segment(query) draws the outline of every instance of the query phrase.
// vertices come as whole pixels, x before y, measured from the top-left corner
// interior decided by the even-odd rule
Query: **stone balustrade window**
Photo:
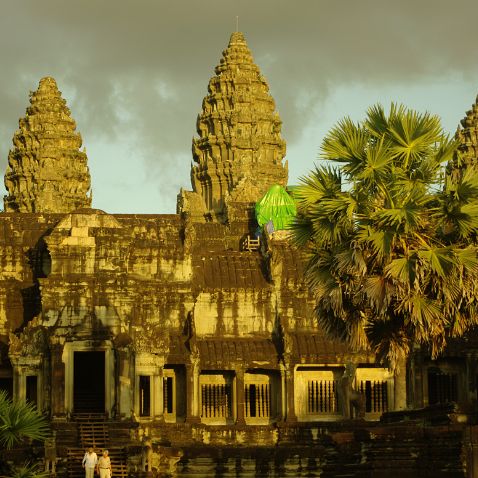
[[[231,372],[219,373],[203,372],[200,377],[201,420],[211,424],[225,424],[233,421],[235,406],[233,394],[233,386],[234,376]]]
[[[337,387],[337,380],[318,380],[308,380],[307,385],[307,413],[311,415],[318,414],[326,414],[330,413],[334,414],[338,412]]]
[[[458,373],[450,371],[444,371],[437,368],[428,369],[428,401],[429,405],[442,404],[453,402],[458,402]]]
[[[343,367],[300,366],[295,373],[295,407],[298,419],[302,421],[319,420],[335,420],[340,418],[340,409],[338,401],[338,383],[340,378],[343,374]]]
[[[245,385],[245,418],[269,418],[271,414],[271,408],[270,383],[253,383]]]
[[[393,375],[388,369],[379,367],[371,367],[363,366],[357,368],[354,388],[364,395],[365,418],[371,420],[378,420],[383,413],[393,409],[393,392],[394,382]]]
[[[388,386],[386,380],[361,380],[358,385],[358,389],[365,397],[365,413],[378,413],[380,414],[388,411]]]
[[[202,384],[201,389],[202,417],[207,418],[230,418],[232,415],[232,406],[231,399],[232,395],[231,390],[231,386],[226,384]]]

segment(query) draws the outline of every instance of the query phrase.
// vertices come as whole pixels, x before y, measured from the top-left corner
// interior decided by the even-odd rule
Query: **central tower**
[[[197,119],[197,132],[199,137],[193,139],[192,149],[194,162],[191,172],[193,190],[202,197],[205,215],[223,222],[227,215],[227,203],[232,200],[242,203],[255,203],[267,190],[273,184],[286,185],[288,175],[287,164],[283,164],[286,148],[285,142],[280,135],[282,121],[278,114],[266,80],[255,63],[242,33],[236,32],[231,35],[229,44],[215,70],[216,75],[209,80],[208,95],[203,99],[202,110]]]

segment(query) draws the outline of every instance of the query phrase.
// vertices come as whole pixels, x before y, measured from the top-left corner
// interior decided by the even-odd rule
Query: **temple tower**
[[[462,154],[462,160],[466,163],[476,162],[478,158],[478,96],[473,105],[471,110],[467,111],[465,118],[461,120],[461,128],[458,129],[456,136],[460,143],[459,149]]]
[[[198,138],[193,139],[192,149],[194,162],[191,172],[192,185],[195,192],[203,198],[206,214],[215,219],[224,218],[228,198],[232,195],[237,196],[234,200],[243,203],[252,203],[258,200],[274,182],[285,186],[288,175],[287,164],[283,164],[286,148],[285,143],[280,134],[282,121],[275,109],[275,103],[269,92],[268,84],[255,63],[242,33],[236,32],[231,35],[229,44],[215,70],[216,75],[209,80],[208,95],[203,99],[202,110],[197,119]]]
[[[5,176],[5,186],[9,194],[4,197],[5,212],[25,212],[68,213],[80,207],[91,206],[90,183],[90,178],[86,153],[80,150],[82,139],[80,133],[76,132],[76,124],[53,78],[47,77],[40,80],[38,89],[30,94],[30,105],[26,111],[26,117],[19,119],[19,129],[14,135],[13,141],[14,147],[9,153],[7,170]]]
[[[448,171],[453,175],[458,177],[461,173],[463,166],[474,163],[478,164],[478,96],[472,106],[471,110],[467,111],[464,119],[462,119],[455,135],[455,139],[459,142],[459,154],[455,156],[453,160],[448,167]]]

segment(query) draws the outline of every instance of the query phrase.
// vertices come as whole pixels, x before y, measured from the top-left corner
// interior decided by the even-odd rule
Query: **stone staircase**
[[[111,461],[113,474],[115,478],[128,478],[126,450],[122,447],[110,446],[110,441],[108,423],[104,415],[100,414],[78,414],[73,417],[78,425],[79,441],[82,447],[69,447],[67,450],[67,470],[69,478],[84,478],[85,474],[81,464],[87,447],[93,447],[96,453],[100,456],[103,449],[108,449]]]

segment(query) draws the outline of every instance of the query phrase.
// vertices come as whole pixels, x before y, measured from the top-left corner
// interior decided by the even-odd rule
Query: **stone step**
[[[88,448],[86,447],[92,446],[93,448],[97,448],[106,446],[109,442],[109,434],[107,426],[105,421],[99,422],[89,422],[85,421],[79,423],[79,431],[80,441],[83,447]]]
[[[103,413],[95,412],[79,412],[77,413],[73,413],[72,415],[72,419],[77,422],[88,421],[86,422],[94,421],[92,422],[97,422],[106,421],[106,415],[103,411]]]

